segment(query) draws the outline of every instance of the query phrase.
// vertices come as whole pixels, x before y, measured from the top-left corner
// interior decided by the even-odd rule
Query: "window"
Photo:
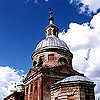
[[[26,87],[26,94],[28,94],[28,87]]]
[[[34,91],[33,90],[33,84],[31,84],[30,92]]]
[[[53,35],[57,36],[57,30],[55,28],[53,31]]]
[[[54,60],[54,54],[49,54],[48,56],[48,60]]]
[[[69,59],[69,64],[72,65],[72,59]]]
[[[58,97],[56,97],[55,100],[58,100]]]
[[[74,96],[73,95],[69,95],[68,98],[68,100],[74,100]]]
[[[84,96],[86,97],[86,100],[90,100],[90,96],[88,95]]]
[[[43,60],[42,56],[39,57],[38,65],[36,66],[41,67],[42,67],[43,61]]]
[[[51,35],[52,35],[52,29],[49,29],[48,32],[48,36]]]
[[[58,62],[60,62],[67,63],[67,61],[64,57],[60,57],[62,58],[59,58]]]
[[[33,66],[36,66],[37,62],[35,60],[33,63]]]
[[[35,92],[38,88],[37,81],[35,81]]]

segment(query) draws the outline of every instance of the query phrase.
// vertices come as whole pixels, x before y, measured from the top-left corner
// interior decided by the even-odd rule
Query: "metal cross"
[[[49,10],[50,10],[49,14],[50,12],[50,16],[52,16],[52,10],[53,10],[50,6]]]

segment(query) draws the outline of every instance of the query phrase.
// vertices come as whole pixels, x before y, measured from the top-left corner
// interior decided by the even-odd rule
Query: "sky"
[[[99,86],[100,80],[100,52],[100,20],[100,0],[0,0],[0,100],[9,94],[15,83],[19,83],[22,79],[22,77],[26,75],[31,67],[32,67],[32,61],[31,56],[35,49],[37,44],[43,39],[45,38],[45,28],[48,24],[49,12],[49,8],[52,7],[53,9],[53,15],[55,19],[55,23],[59,28],[59,38],[65,41],[73,54],[73,68],[80,72],[84,73],[85,75],[86,76],[92,80],[97,84],[95,88],[96,100],[99,95],[100,97],[100,84]]]

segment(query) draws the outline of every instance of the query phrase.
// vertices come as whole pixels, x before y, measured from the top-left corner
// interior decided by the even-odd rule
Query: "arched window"
[[[69,64],[72,66],[72,59],[68,59]]]
[[[59,58],[58,62],[60,62],[67,63],[67,61],[64,57],[60,57],[62,58]]]
[[[48,32],[48,36],[51,35],[52,35],[52,29],[49,29]]]
[[[37,81],[35,81],[35,91],[37,91],[38,87]]]
[[[26,94],[28,94],[28,87],[26,87]]]
[[[75,100],[73,95],[69,95],[68,98],[68,100]]]
[[[37,66],[40,67],[42,67],[43,61],[42,55],[41,57],[40,55],[39,60]]]
[[[55,28],[53,31],[53,35],[55,35],[56,37],[57,33],[56,29]]]
[[[36,66],[37,62],[35,60],[33,63],[33,66]]]
[[[88,95],[84,96],[86,97],[86,100],[90,100],[90,96]]]
[[[54,54],[49,54],[48,56],[48,60],[51,60],[49,61],[54,60]]]
[[[58,100],[58,97],[56,97],[55,100]]]
[[[33,84],[31,84],[30,92],[34,91],[33,90]]]

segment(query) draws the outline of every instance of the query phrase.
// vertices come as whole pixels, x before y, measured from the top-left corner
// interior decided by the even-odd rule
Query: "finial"
[[[52,16],[52,10],[53,10],[50,6],[49,11],[50,9],[49,13],[50,15],[49,20],[50,22],[48,23],[53,24],[54,20],[54,18]]]
[[[50,17],[52,17],[52,10],[53,10],[50,6],[49,11],[50,9],[49,15],[50,13]]]

